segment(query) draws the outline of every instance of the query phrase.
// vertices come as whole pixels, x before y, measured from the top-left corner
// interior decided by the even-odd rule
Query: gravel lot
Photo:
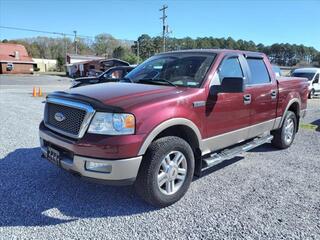
[[[216,167],[199,179],[195,179],[185,197],[174,205],[164,209],[157,209],[147,205],[135,195],[132,187],[112,187],[90,183],[69,174],[40,158],[37,128],[43,113],[43,98],[31,98],[32,85],[41,86],[45,92],[67,88],[71,79],[50,76],[26,77],[0,76],[0,239],[142,239],[320,239],[320,99],[309,100],[307,117],[302,122],[318,125],[317,130],[301,129],[291,149],[279,151],[267,144],[229,162]]]

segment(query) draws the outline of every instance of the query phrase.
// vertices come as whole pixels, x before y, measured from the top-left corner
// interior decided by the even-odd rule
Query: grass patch
[[[300,128],[312,130],[316,130],[318,126],[317,125],[309,124],[300,124]]]

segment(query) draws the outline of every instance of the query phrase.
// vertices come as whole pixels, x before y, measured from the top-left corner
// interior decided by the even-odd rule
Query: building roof
[[[25,63],[30,63],[34,64],[34,63],[31,57],[29,57],[26,49],[23,45],[19,44],[5,43],[0,43],[0,62],[6,62]]]
[[[91,55],[83,55],[71,54],[67,54],[70,58],[82,60],[100,60],[105,58],[103,57],[102,57]]]

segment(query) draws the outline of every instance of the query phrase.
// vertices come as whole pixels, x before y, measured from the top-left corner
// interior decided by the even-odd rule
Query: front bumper
[[[76,155],[68,151],[68,154],[59,146],[52,144],[45,139],[41,137],[40,133],[40,139],[41,149],[43,157],[48,158],[48,146],[54,147],[61,150],[61,156],[58,162],[55,162],[58,166],[72,173],[79,175],[92,181],[97,182],[103,183],[111,185],[128,185],[132,184],[135,180],[142,160],[142,156],[135,157],[131,158],[121,159],[101,159]],[[101,163],[105,166],[103,171],[98,171],[90,169],[87,167],[90,163],[92,164]]]

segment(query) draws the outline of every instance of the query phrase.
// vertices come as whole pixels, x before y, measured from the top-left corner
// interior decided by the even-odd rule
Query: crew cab
[[[98,76],[94,76],[77,78],[72,81],[72,85],[71,88],[74,88],[87,85],[100,83],[109,82],[116,82],[123,78],[128,73],[135,68],[131,66],[115,66],[117,67],[112,67],[107,70],[99,75]]]
[[[270,141],[276,147],[281,149],[288,148],[292,143],[298,130],[300,118],[306,114],[308,83],[304,78],[276,78],[267,57],[262,53],[231,50],[187,50],[159,54],[148,59],[128,74],[124,82],[95,84],[59,92],[55,92],[47,96],[44,113],[44,118],[39,127],[41,149],[44,157],[64,169],[91,180],[100,181],[110,184],[134,184],[137,193],[146,201],[155,206],[164,207],[172,204],[184,196],[194,176],[200,176],[203,171],[222,162],[233,158],[239,154]]]
[[[300,69],[295,69],[292,74],[292,76],[297,77],[303,77],[308,79],[309,85],[309,93],[308,98],[312,99],[315,95],[319,95],[320,93],[320,81],[319,83],[320,68],[298,68]]]

